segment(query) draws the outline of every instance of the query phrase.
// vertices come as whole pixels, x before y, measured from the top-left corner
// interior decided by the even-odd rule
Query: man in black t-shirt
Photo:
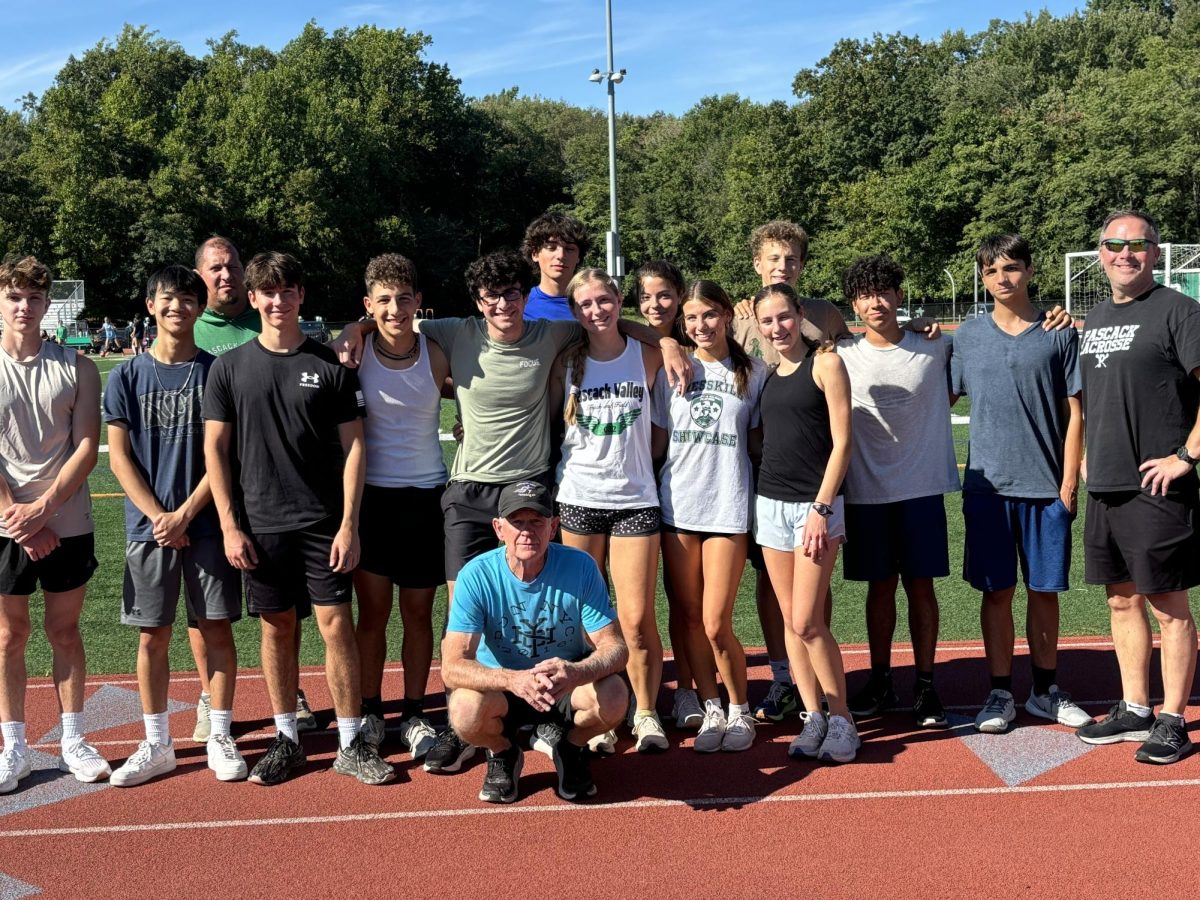
[[[326,676],[337,718],[340,748],[333,769],[371,785],[393,780],[394,770],[360,734],[360,670],[351,609],[351,575],[359,557],[358,518],[365,466],[362,420],[366,408],[356,374],[340,366],[333,351],[301,334],[298,314],[304,298],[303,270],[292,256],[275,252],[258,254],[245,269],[250,302],[259,312],[263,331],[257,338],[223,355],[213,364],[203,401],[206,462],[229,562],[246,573],[248,606],[261,620],[263,667],[278,736],[250,773],[249,781],[267,785],[280,783],[307,760],[298,738],[295,700],[299,673],[293,649],[298,610],[313,608],[326,649]],[[235,508],[233,474],[237,470],[242,508]]]
[[[1137,761],[1163,764],[1175,762],[1191,750],[1183,716],[1196,666],[1197,636],[1187,590],[1200,583],[1200,540],[1196,528],[1200,504],[1195,466],[1200,455],[1200,305],[1179,292],[1155,283],[1154,266],[1159,256],[1159,235],[1153,218],[1139,211],[1125,210],[1108,215],[1100,232],[1099,256],[1114,295],[1089,312],[1080,346],[1086,437],[1084,472],[1088,493],[1084,546],[1086,581],[1106,585],[1114,644],[1122,677],[1122,698],[1103,720],[1076,730],[1080,738],[1092,745],[1141,740]],[[1164,703],[1156,719],[1149,696],[1149,663],[1152,645],[1146,604],[1160,625]]]

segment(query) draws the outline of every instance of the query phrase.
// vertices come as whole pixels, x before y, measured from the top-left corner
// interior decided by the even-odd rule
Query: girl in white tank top
[[[602,571],[609,566],[616,592],[618,617],[629,649],[628,675],[637,702],[633,730],[639,752],[665,750],[669,744],[655,708],[662,675],[663,651],[654,616],[659,542],[659,510],[650,449],[650,393],[662,361],[659,351],[625,339],[618,331],[622,295],[613,280],[600,269],[584,269],[576,274],[566,290],[571,309],[584,328],[587,342],[567,360],[563,377],[567,394],[564,415],[567,425],[559,474],[559,510],[564,544],[589,552]],[[612,732],[599,740],[616,743]]]

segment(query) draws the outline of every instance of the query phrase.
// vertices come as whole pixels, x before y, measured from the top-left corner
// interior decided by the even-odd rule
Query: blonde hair
[[[580,389],[582,384],[589,346],[586,337],[573,346],[566,357],[566,364],[571,373],[567,389],[568,395],[564,410],[564,420],[568,426],[574,426],[577,422]],[[598,284],[603,286],[620,305],[623,298],[619,287],[616,282],[605,270],[597,268],[585,268],[577,271],[568,284],[566,291],[569,305],[573,311],[577,308],[575,293],[587,284]]]

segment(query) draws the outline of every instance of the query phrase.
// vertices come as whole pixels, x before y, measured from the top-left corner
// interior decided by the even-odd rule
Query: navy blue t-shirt
[[[111,371],[103,397],[104,418],[107,423],[122,423],[127,430],[135,463],[157,499],[167,511],[175,511],[186,501],[205,474],[202,408],[205,384],[216,357],[198,350],[193,363],[162,364],[149,353],[137,356]],[[153,541],[153,524],[127,496],[125,503],[126,532],[128,541]],[[195,538],[220,534],[219,519],[211,502],[190,523],[187,534]]]

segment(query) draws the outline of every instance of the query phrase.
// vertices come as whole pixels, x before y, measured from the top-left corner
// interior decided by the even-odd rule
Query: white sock
[[[731,704],[729,706],[728,718],[731,720],[740,715],[749,715],[749,704]]]
[[[339,736],[339,745],[341,749],[347,748],[354,740],[358,733],[361,721],[359,717],[337,717],[337,724]]]
[[[1144,717],[1150,715],[1152,711],[1152,708],[1148,706],[1139,705],[1126,700],[1125,703],[1127,710],[1140,716]]]
[[[292,711],[287,713],[273,715],[274,721],[278,733],[288,738],[294,742],[299,743],[296,712]]]
[[[143,717],[147,740],[152,744],[167,746],[171,743],[168,720],[170,715],[166,712],[154,714],[144,714]]]
[[[211,736],[230,736],[230,731],[232,714],[231,710],[221,710],[211,709],[210,714]]]
[[[788,659],[782,660],[769,660],[773,680],[782,684],[791,684],[792,680],[790,676]]]
[[[0,734],[3,738],[3,744],[5,748],[17,748],[23,752],[27,746],[26,737],[26,727],[24,722],[11,721],[0,723]]]
[[[62,737],[61,740],[64,745],[75,740],[82,739],[83,735],[82,723],[83,715],[81,712],[77,713],[69,713],[63,712],[61,716]]]

